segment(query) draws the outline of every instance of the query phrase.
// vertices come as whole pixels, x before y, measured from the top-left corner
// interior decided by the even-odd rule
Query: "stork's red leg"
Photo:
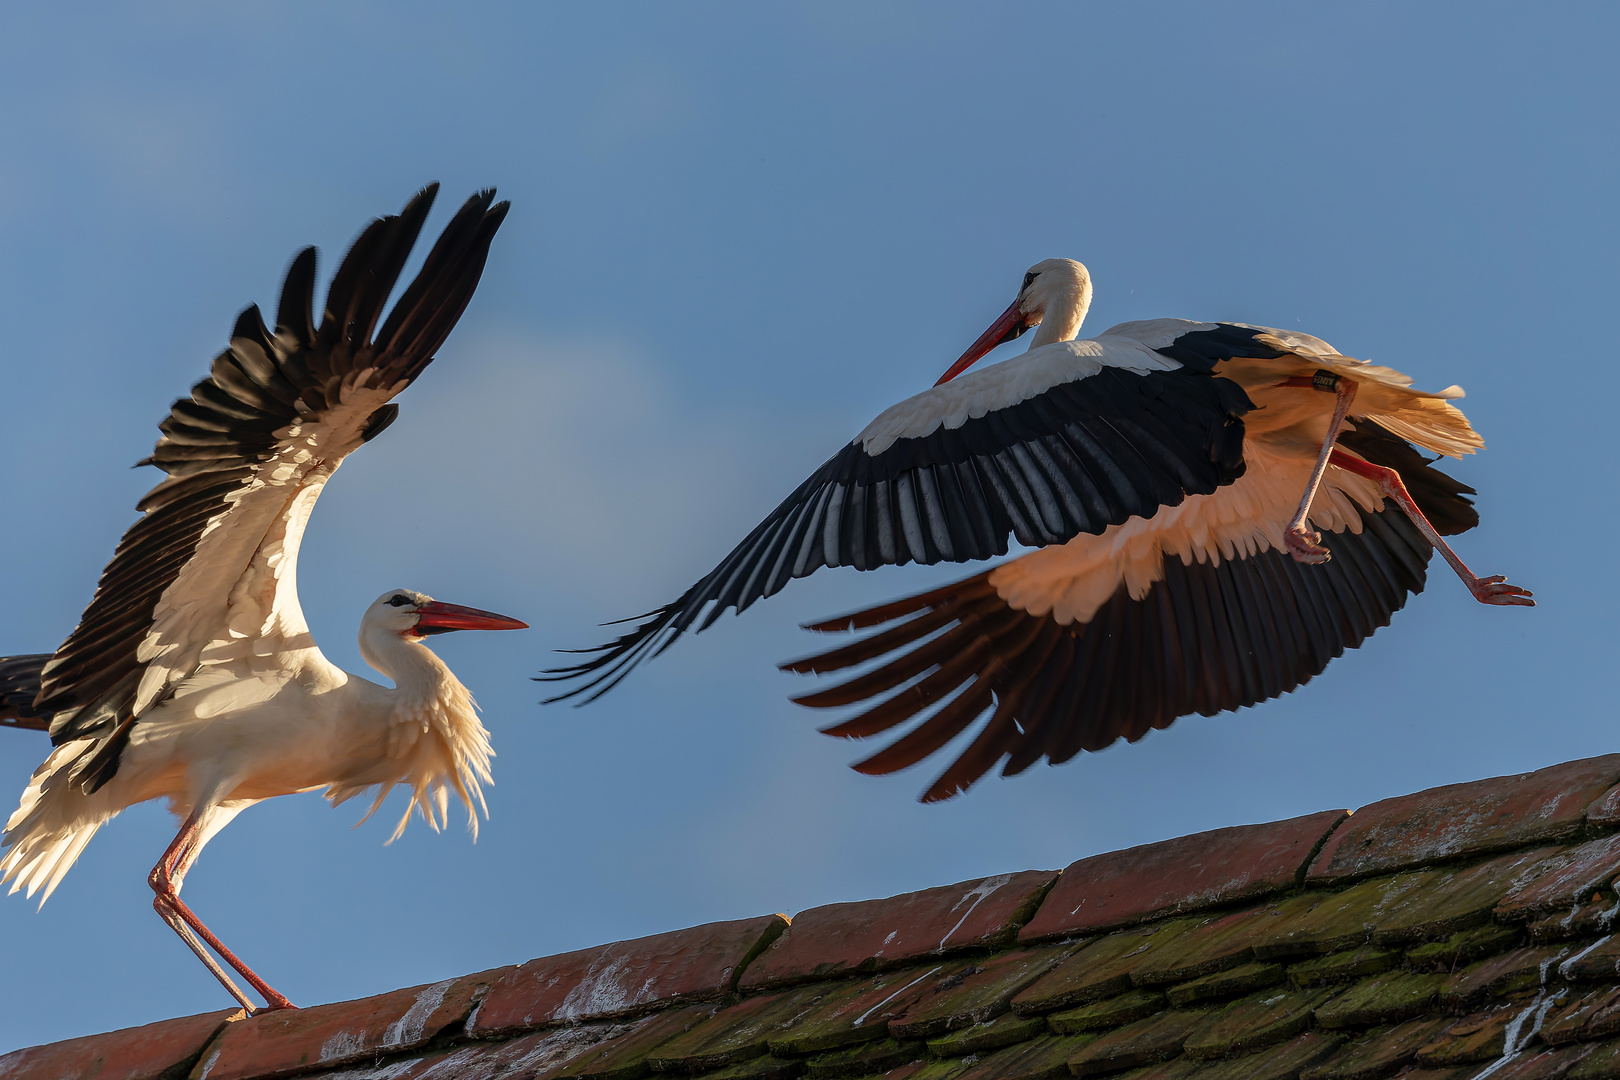
[[[1477,600],[1483,603],[1504,606],[1535,606],[1531,591],[1507,583],[1501,574],[1483,578],[1472,573],[1434,528],[1412,498],[1395,470],[1373,464],[1335,448],[1330,464],[1378,483],[1381,493],[1396,503],[1430,543],[1450,565]]]
[[[1296,512],[1284,531],[1285,546],[1296,561],[1313,564],[1327,562],[1331,552],[1320,545],[1320,534],[1309,526],[1308,515],[1311,504],[1323,478],[1338,435],[1357,390],[1357,382],[1329,372],[1319,372],[1315,378],[1295,377],[1285,380],[1280,385],[1332,391],[1337,399],[1319,455]]]
[[[229,992],[250,1014],[274,1009],[297,1008],[290,1001],[271,987],[230,951],[178,897],[179,884],[200,850],[195,843],[201,826],[199,814],[195,812],[187,818],[174,840],[149,875],[149,883],[155,893],[154,908]],[[209,947],[233,968],[263,997],[267,1004],[263,1009],[254,1004],[208,952]]]

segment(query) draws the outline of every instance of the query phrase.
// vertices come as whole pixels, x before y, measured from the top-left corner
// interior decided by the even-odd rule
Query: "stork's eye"
[[[1030,272],[1025,275],[1023,281],[1022,290],[1027,290],[1032,283],[1037,278],[1038,274],[1034,272]]]
[[[398,607],[406,606],[412,602],[410,598],[404,594],[396,594],[387,601],[391,606]]]

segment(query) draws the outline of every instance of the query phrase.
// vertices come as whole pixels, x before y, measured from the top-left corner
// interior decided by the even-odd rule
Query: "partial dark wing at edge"
[[[857,444],[846,446],[786,499],[713,570],[672,604],[629,620],[640,624],[608,645],[574,651],[590,659],[543,673],[537,681],[582,681],[546,703],[578,697],[587,703],[609,691],[641,661],[659,654],[684,632],[705,630],[729,607],[739,611],[824,566],[867,570],[883,565],[975,561],[1006,554],[1009,535],[1030,548],[1057,544],[1181,502],[1189,494],[1208,494],[1243,475],[1243,414],[1253,406],[1237,383],[1209,374],[1216,362],[1235,356],[1277,357],[1284,354],[1257,340],[1263,331],[1218,323],[1215,329],[1187,333],[1156,351],[1184,365],[1180,370],[1137,373],[1112,366],[947,430],[943,426],[920,438],[903,438],[874,456]]]
[[[1363,531],[1324,534],[1332,560],[1309,567],[1276,550],[1212,565],[1167,557],[1164,576],[1142,600],[1132,600],[1123,585],[1086,624],[1064,625],[1010,608],[982,574],[931,592],[809,627],[829,631],[891,626],[846,647],[783,666],[799,673],[837,672],[888,656],[884,665],[837,686],[794,699],[809,707],[828,708],[865,703],[868,711],[822,731],[840,737],[870,737],[933,712],[892,744],[853,767],[867,774],[887,774],[907,767],[938,751],[988,712],[980,733],[922,797],[935,802],[964,790],[1005,758],[1004,775],[1018,774],[1044,756],[1056,764],[1124,738],[1132,742],[1189,714],[1211,715],[1270,699],[1307,682],[1347,649],[1357,647],[1423,586],[1432,549],[1392,502],[1380,512],[1361,512]],[[1365,420],[1340,441],[1369,460],[1397,469],[1423,510],[1443,533],[1462,532],[1478,523],[1467,487],[1435,469],[1406,443]]]
[[[31,654],[0,658],[0,726],[48,730],[51,715],[35,708],[34,701],[39,691],[41,672],[51,654]]]

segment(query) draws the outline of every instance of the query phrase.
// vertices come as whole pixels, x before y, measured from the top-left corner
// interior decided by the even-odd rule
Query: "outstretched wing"
[[[440,237],[417,276],[382,322],[383,310],[433,203],[437,184],[419,193],[400,214],[375,220],[358,238],[335,274],[319,326],[314,319],[315,250],[308,247],[294,259],[286,278],[273,334],[252,306],[238,318],[229,348],[214,360],[210,374],[173,406],[149,463],[169,474],[137,504],[143,515],[125,534],[78,626],[44,667],[36,709],[50,714],[53,743],[93,737],[101,742],[74,777],[89,792],[111,779],[132,725],[196,669],[210,643],[307,633],[293,588],[284,589],[313,500],[343,458],[394,420],[398,406],[388,403],[426,367],[461,315],[479,280],[491,241],[507,210],[488,190],[468,200]]]
[[[44,730],[49,727],[50,716],[35,708],[34,701],[39,691],[41,671],[50,658],[49,654],[32,654],[0,658],[0,726],[6,726]]]
[[[1125,542],[1088,568],[1100,602],[1070,620],[1057,604],[1037,613],[1008,599],[1012,581],[1029,556],[941,589],[809,627],[820,632],[886,627],[861,641],[783,667],[802,674],[842,671],[877,661],[877,666],[844,683],[794,700],[817,709],[863,704],[865,712],[822,730],[840,737],[870,737],[920,719],[910,731],[854,768],[869,775],[895,772],[934,754],[981,719],[978,734],[922,797],[926,802],[948,798],[965,789],[1003,760],[1005,776],[1019,773],[1044,756],[1055,764],[1124,739],[1132,742],[1189,714],[1213,715],[1282,695],[1319,674],[1334,657],[1358,646],[1423,586],[1431,547],[1393,503],[1371,498],[1365,505],[1325,488],[1317,503],[1331,520],[1317,520],[1333,559],[1322,565],[1299,565],[1277,545],[1236,546],[1223,558],[1186,558],[1155,543],[1144,553],[1154,563],[1147,574],[1134,565]],[[1434,468],[1404,441],[1364,419],[1339,442],[1368,460],[1396,469],[1437,530],[1450,535],[1478,524],[1466,487]],[[1208,500],[1254,498],[1247,479]],[[1123,537],[1076,540],[1096,548]],[[1205,522],[1220,518],[1214,506],[1206,508]]]
[[[600,697],[642,660],[664,651],[683,631],[706,629],[727,608],[743,609],[824,566],[865,570],[884,565],[976,561],[1007,553],[1009,535],[1028,547],[1059,544],[1213,491],[1243,475],[1243,414],[1253,406],[1239,385],[1211,373],[1216,363],[1236,356],[1269,359],[1284,355],[1258,328],[1177,320],[1124,324],[1095,339],[1053,343],[924,392],[886,411],[778,506],[718,566],[673,603],[638,618],[639,625],[610,644],[580,651],[591,658],[541,675],[541,681],[580,680],[580,685],[549,700]]]

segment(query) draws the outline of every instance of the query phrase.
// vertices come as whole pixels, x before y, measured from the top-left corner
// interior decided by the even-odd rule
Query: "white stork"
[[[229,347],[171,412],[149,462],[169,474],[138,504],[143,516],[126,532],[77,628],[54,655],[0,659],[0,707],[17,722],[48,726],[55,749],[39,767],[6,825],[0,879],[45,902],[100,826],[129,805],[164,797],[183,824],[149,877],[156,910],[240,1003],[252,1012],[256,1006],[210,954],[210,947],[275,1009],[292,1005],[225,947],[178,897],[184,877],[209,839],[246,807],[270,797],[322,788],[334,804],[374,790],[373,812],[396,784],[412,790],[397,836],[415,809],[437,829],[447,822],[449,790],[466,804],[473,833],[493,751],[470,694],[424,643],[425,635],[460,629],[518,629],[522,622],[400,589],[384,592],[362,617],[358,642],[365,660],[395,682],[391,689],[345,672],[327,661],[311,638],[297,595],[296,560],[305,525],[324,484],[347,455],[381,431],[399,412],[390,401],[421,373],[457,322],[478,283],[492,238],[509,208],[487,191],[467,200],[378,330],[379,319],[434,200],[436,184],[363,232],[335,274],[319,327],[313,320],[315,249],[301,251],[288,272],[273,334],[252,306],[239,317]]]
[[[1009,534],[1034,551],[951,586],[809,627],[818,632],[887,626],[853,645],[783,666],[807,674],[882,662],[846,683],[794,699],[814,708],[867,704],[861,715],[822,730],[839,737],[868,737],[920,718],[906,735],[853,767],[873,775],[916,764],[986,716],[976,737],[922,798],[935,802],[964,790],[1002,759],[1010,776],[1045,756],[1054,764],[1188,716],[1237,709],[1293,690],[1373,632],[1423,586],[1431,550],[1437,548],[1481,603],[1532,606],[1529,591],[1470,572],[1442,538],[1477,525],[1469,489],[1432,467],[1416,448],[1457,458],[1484,445],[1453,402],[1460,388],[1425,394],[1397,371],[1346,357],[1316,337],[1264,327],[1167,319],[1121,324],[1090,340],[1074,340],[1093,296],[1089,273],[1078,262],[1054,258],[1031,267],[1014,302],[932,388],[885,411],[791,495],[714,569],[685,594],[579,664],[543,673],[543,681],[582,680],[562,698],[594,699],[685,631],[706,629],[728,606],[739,611],[820,567],[976,561],[1007,554]],[[984,353],[1038,326],[1027,353],[957,379]]]

